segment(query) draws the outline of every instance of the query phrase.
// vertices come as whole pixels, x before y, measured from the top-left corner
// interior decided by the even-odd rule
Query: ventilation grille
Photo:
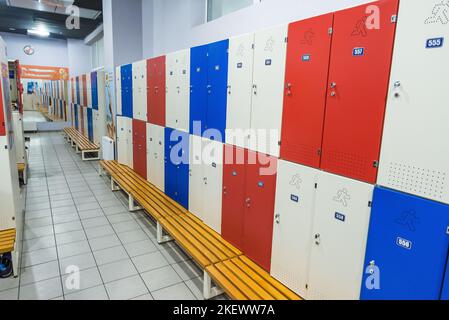
[[[390,162],[388,172],[388,176],[387,180],[388,186],[407,192],[437,200],[443,200],[445,192],[447,180],[446,173],[436,170],[427,169],[405,164]]]
[[[301,292],[305,292],[305,286],[306,284],[304,280],[300,275],[299,272],[290,272],[288,269],[284,267],[284,264],[274,263],[271,269],[271,275],[276,279],[298,295],[301,295]]]
[[[304,163],[313,163],[317,162],[317,157],[319,157],[318,150],[317,148],[309,145],[292,143],[288,143],[285,141],[283,141],[281,147],[281,158],[287,160],[295,162]]]
[[[367,176],[371,176],[373,170],[378,170],[373,166],[374,162],[374,159],[368,159],[359,155],[345,152],[337,151],[331,151],[325,152],[324,150],[323,157],[323,169],[343,175],[362,180],[366,179]]]

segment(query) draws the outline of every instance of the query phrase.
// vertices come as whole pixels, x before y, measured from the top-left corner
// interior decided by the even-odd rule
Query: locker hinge
[[[374,168],[378,168],[379,166],[379,160],[378,162],[377,160],[373,162],[373,166]]]
[[[285,43],[288,43],[288,37],[285,37]]]
[[[278,141],[278,146],[281,146],[281,141]]]
[[[392,23],[396,23],[397,21],[397,15],[392,15],[391,17],[391,21]]]
[[[447,228],[447,233],[449,236],[449,225]]]
[[[318,148],[317,153],[320,157],[322,155],[322,151],[323,150],[319,149]]]
[[[328,34],[330,35],[333,34],[333,27],[330,27],[328,30]]]
[[[6,145],[4,146],[5,150],[8,150],[8,146]]]
[[[372,205],[372,201],[369,201],[368,203],[368,207],[370,207],[371,209]]]
[[[252,49],[255,49],[255,44],[252,44]]]
[[[318,188],[318,184],[316,182],[314,187],[315,187],[316,190]]]

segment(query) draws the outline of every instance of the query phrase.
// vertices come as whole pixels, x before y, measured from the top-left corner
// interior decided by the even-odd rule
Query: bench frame
[[[65,135],[68,141],[71,145],[71,146],[75,148],[77,154],[81,154],[82,160],[85,161],[91,161],[100,160],[100,148],[96,149],[81,149],[79,144],[68,132],[64,130]],[[87,154],[96,154],[96,155],[88,157]]]

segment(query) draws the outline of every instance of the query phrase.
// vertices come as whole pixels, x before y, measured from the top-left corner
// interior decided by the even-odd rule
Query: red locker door
[[[148,118],[148,122],[161,126],[165,126],[166,120],[166,77],[165,72],[166,56],[160,56],[160,57],[149,59],[147,62],[147,73],[148,91],[147,98]]]
[[[84,107],[88,107],[87,98],[87,82],[86,75],[82,75],[83,92],[83,105]]]
[[[245,209],[243,235],[243,252],[267,271],[270,272],[274,214],[277,164],[277,158],[263,155],[257,154],[258,159],[256,165],[247,164],[246,175],[246,188]],[[249,159],[255,158],[256,153],[249,151]],[[268,165],[264,165],[266,159],[270,160]],[[272,169],[267,172],[262,171],[269,167]],[[263,156],[265,159],[259,158],[259,156]]]
[[[147,175],[147,161],[146,156],[147,158],[146,147],[146,122],[138,120],[133,119],[133,167],[136,172],[142,177],[146,179]]]
[[[84,110],[83,106],[80,105],[79,108],[79,117],[80,117],[79,119],[80,125],[79,127],[80,133],[84,135],[85,134],[84,121]]]
[[[326,99],[326,89],[329,64],[331,40],[332,36],[330,32],[333,24],[333,13],[289,24],[284,102],[281,151],[281,158],[293,162],[313,167],[319,169]]]
[[[385,108],[389,79],[398,5],[398,0],[383,0],[334,13],[334,30],[331,53],[324,132],[323,140],[321,166],[323,170],[356,179],[372,183],[376,182]],[[379,29],[368,28],[377,17],[366,13],[373,8],[379,13]]]
[[[75,90],[75,83],[73,77],[71,80],[71,89],[72,99],[72,103],[75,103],[76,99]]]
[[[243,236],[244,214],[245,210],[244,206],[245,194],[246,168],[245,161],[247,153],[247,150],[230,145],[225,145],[224,150],[223,183],[222,212],[222,237],[241,250],[243,249]]]

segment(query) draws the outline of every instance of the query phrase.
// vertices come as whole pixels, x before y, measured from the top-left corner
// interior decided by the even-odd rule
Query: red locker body
[[[72,103],[75,103],[76,99],[75,90],[75,82],[73,78],[71,80],[71,89],[72,99]]]
[[[273,174],[269,175],[264,175],[261,169],[266,166],[258,160],[256,165],[248,165],[246,173],[246,188],[245,211],[243,233],[243,252],[267,271],[270,272],[271,260],[272,242],[275,200],[277,162],[277,158],[265,156],[270,160]],[[249,159],[257,154],[249,151]]]
[[[146,140],[146,123],[147,122],[133,119],[133,167],[136,172],[142,177],[146,179],[147,177],[147,152],[146,147],[147,145]]]
[[[367,17],[372,13],[367,13],[368,4],[334,13],[334,30],[331,53],[324,132],[322,151],[321,168],[326,171],[371,183],[375,183],[377,179],[377,171],[390,71],[398,5],[398,0],[383,0],[372,3],[380,11],[380,29],[368,29],[366,21],[372,21]]]
[[[80,131],[80,133],[84,135],[85,133],[84,115],[84,110],[83,106],[80,105],[79,107],[80,127],[79,125]]]
[[[164,55],[159,57],[147,60],[147,79],[148,89],[147,94],[148,122],[161,126],[165,126],[166,120],[166,70],[165,72],[166,64],[166,58]]]
[[[87,98],[87,80],[86,75],[82,75],[83,93],[82,91],[83,97],[83,105],[84,107],[88,107]]]
[[[333,24],[333,13],[289,24],[284,100],[282,133],[281,158],[293,162],[317,168],[320,167],[321,149],[326,100],[326,84],[327,86],[331,42],[332,36],[329,31]]]
[[[3,90],[2,86],[3,80],[1,76],[0,77],[0,136],[5,136],[6,134],[6,127],[4,110],[3,95]]]
[[[246,174],[246,163],[236,163],[236,154],[242,154],[246,160],[247,150],[230,145],[225,145],[224,150],[223,184],[222,211],[222,237],[241,250],[243,250],[243,234],[244,216],[245,210],[244,205],[246,190],[245,192]]]

